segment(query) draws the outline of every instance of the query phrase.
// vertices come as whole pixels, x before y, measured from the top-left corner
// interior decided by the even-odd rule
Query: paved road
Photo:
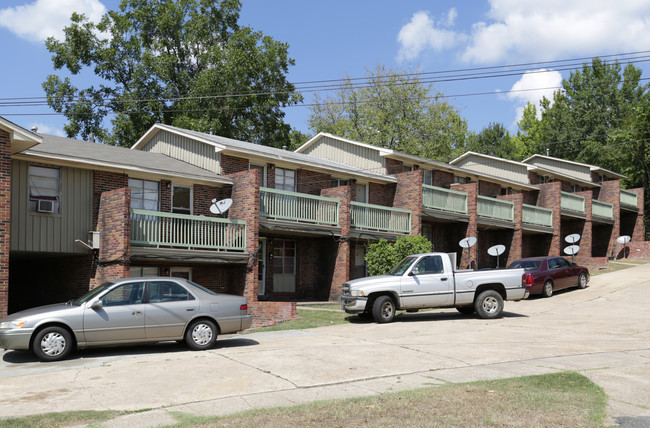
[[[609,397],[608,415],[623,425],[650,422],[650,263],[627,270],[594,277],[587,289],[561,292],[550,298],[507,303],[503,318],[489,321],[462,316],[453,310],[403,315],[389,325],[358,322],[303,331],[290,331],[228,336],[219,339],[217,348],[204,352],[192,352],[175,343],[133,348],[119,348],[78,352],[71,360],[54,363],[39,363],[28,353],[9,351],[2,354],[0,365],[0,417],[19,416],[53,411],[119,409],[132,410],[148,408],[153,410],[116,419],[105,425],[113,427],[150,426],[174,422],[169,410],[206,415],[217,415],[256,407],[286,405],[320,399],[370,395],[422,386],[546,373],[570,369],[579,371],[604,388]]]

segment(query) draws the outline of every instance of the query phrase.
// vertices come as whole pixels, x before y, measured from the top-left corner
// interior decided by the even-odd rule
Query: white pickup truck
[[[445,253],[425,253],[408,256],[386,275],[356,279],[344,283],[342,287],[342,307],[345,312],[373,318],[376,322],[384,323],[393,321],[396,310],[415,312],[420,309],[454,307],[463,314],[471,314],[475,312],[482,318],[490,319],[499,317],[502,313],[505,300],[519,301],[528,297],[527,285],[533,278],[522,269],[508,269],[455,271],[449,255]]]

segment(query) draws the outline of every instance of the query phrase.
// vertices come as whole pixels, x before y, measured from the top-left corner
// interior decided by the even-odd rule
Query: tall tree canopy
[[[378,65],[374,71],[369,71],[362,83],[347,78],[335,94],[324,99],[316,95],[309,120],[310,129],[315,132],[327,132],[354,140],[419,156],[446,161],[452,157],[455,149],[464,146],[467,130],[467,123],[453,107],[443,99],[443,94],[434,91],[433,85],[422,82],[416,74],[390,70]]]
[[[471,133],[468,138],[466,143],[465,150],[470,150],[479,153],[512,160],[519,160],[523,159],[524,150],[520,142],[516,139],[512,138],[509,131],[501,123],[491,123],[477,134]]]
[[[250,28],[237,25],[242,2],[238,0],[184,0],[168,1],[122,0],[118,11],[109,11],[97,25],[80,14],[73,14],[71,25],[64,29],[65,40],[48,39],[46,43],[56,70],[66,69],[74,76],[89,68],[102,81],[85,89],[76,88],[69,77],[50,75],[43,84],[50,105],[55,111],[64,113],[69,122],[64,128],[69,137],[80,136],[86,139],[92,134],[101,141],[130,147],[150,126],[158,122],[263,144],[281,146],[290,143],[290,126],[284,123],[281,107],[299,103],[302,99],[285,77],[294,60],[288,57],[288,46]],[[104,118],[114,114],[111,131],[104,127]]]
[[[612,135],[618,132],[640,104],[644,102],[647,85],[640,85],[641,70],[629,63],[622,71],[619,62],[609,63],[596,57],[590,64],[584,64],[582,69],[571,73],[569,78],[563,80],[563,90],[555,93],[552,101],[545,98],[540,102],[541,112],[541,119],[537,119],[535,106],[528,105],[520,122],[518,137],[531,153],[549,154],[553,156],[601,166],[612,169],[617,169],[612,157],[612,150],[616,151],[610,144]]]

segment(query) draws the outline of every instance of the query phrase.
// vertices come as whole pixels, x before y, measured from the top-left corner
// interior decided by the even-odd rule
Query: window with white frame
[[[402,170],[404,172],[409,172],[413,171],[413,166],[411,165],[403,165]]]
[[[44,167],[29,165],[29,212],[54,213],[59,213],[60,209],[61,189],[60,191],[61,179],[61,172],[59,168]]]
[[[345,186],[349,185],[349,180],[347,179],[332,178],[331,181],[331,187],[334,187]]]
[[[466,177],[454,176],[454,183],[459,184],[466,184],[468,183],[468,179]]]
[[[288,169],[275,167],[275,189],[296,192],[296,171]]]
[[[181,186],[173,185],[172,190],[172,213],[187,214],[191,216],[192,212],[193,190],[192,187],[185,186]]]
[[[423,170],[423,184],[428,185],[433,185],[433,171],[431,170]]]
[[[142,209],[154,211],[159,211],[159,182],[139,179],[129,178],[128,181],[128,185],[131,189],[131,209]]]
[[[159,276],[160,271],[159,267],[154,267],[134,266],[129,267],[129,276],[132,277],[155,276]]]

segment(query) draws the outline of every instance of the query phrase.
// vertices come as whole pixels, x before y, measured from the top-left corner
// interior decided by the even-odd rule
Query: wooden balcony
[[[408,210],[364,203],[356,202],[351,202],[351,228],[361,230],[384,232],[395,234],[409,234],[411,230],[411,212]]]
[[[545,227],[552,228],[553,224],[553,213],[551,209],[525,204],[523,204],[522,217],[522,222],[525,225],[540,226]]]
[[[427,185],[423,185],[423,208],[467,215],[467,202],[468,196],[465,192],[454,191],[434,186]]]
[[[608,203],[593,199],[592,202],[592,217],[596,217],[607,220],[613,220],[613,205]]]
[[[561,192],[561,211],[569,211],[581,214],[585,214],[585,198],[582,196],[566,192]]]
[[[477,213],[479,217],[482,217],[501,221],[514,222],[514,202],[483,196],[478,196],[477,205]]]
[[[246,221],[168,213],[147,210],[133,209],[131,213],[131,245],[155,248],[172,248],[190,250],[204,250],[234,252],[246,252]]]
[[[337,199],[279,190],[267,188],[260,188],[260,217],[263,219],[280,220],[289,222],[339,227],[339,202]]]
[[[638,207],[637,194],[633,192],[627,190],[621,189],[620,192],[620,200],[621,208],[637,211]]]

